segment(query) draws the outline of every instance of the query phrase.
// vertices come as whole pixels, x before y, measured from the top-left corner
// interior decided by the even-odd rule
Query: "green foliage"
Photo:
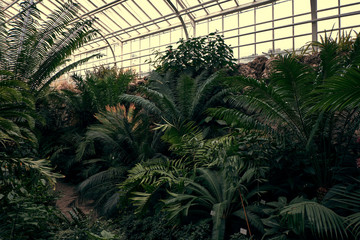
[[[106,106],[116,106],[120,101],[119,96],[127,91],[129,83],[133,82],[136,78],[136,74],[129,70],[125,71],[116,67],[109,68],[109,67],[100,66],[91,72],[87,72],[85,77],[75,75],[73,78],[75,85],[76,92],[72,92],[81,98],[85,108],[87,106],[91,113],[95,113],[105,109]],[[65,93],[71,93],[70,91]]]
[[[211,73],[226,67],[233,68],[235,67],[233,51],[228,45],[226,45],[222,36],[212,33],[207,36],[203,37],[194,38],[187,40],[180,39],[177,43],[177,48],[173,48],[173,46],[169,46],[164,55],[158,52],[155,59],[154,64],[156,71],[160,73],[165,73],[169,71],[179,74],[185,70],[191,70],[197,73],[207,70]]]
[[[304,161],[312,169],[314,182],[319,187],[329,187],[333,184],[334,170],[344,164],[343,160],[347,154],[348,145],[343,143],[350,141],[359,120],[359,116],[356,110],[346,109],[340,113],[332,111],[314,111],[313,107],[317,104],[314,94],[318,96],[317,89],[319,83],[317,77],[321,74],[330,75],[326,72],[330,66],[322,66],[316,71],[300,62],[295,55],[278,56],[273,62],[273,72],[268,83],[248,78],[238,77],[239,84],[243,89],[243,93],[227,97],[227,101],[233,108],[221,108],[208,110],[213,116],[221,118],[236,127],[263,131],[282,141],[286,149],[292,149],[299,161]],[[325,64],[325,60],[320,64]],[[326,97],[325,95],[318,98]]]
[[[4,148],[26,142],[32,144],[35,148],[37,144],[37,139],[33,132],[35,125],[35,120],[39,119],[39,118],[35,111],[35,106],[33,98],[30,94],[26,92],[28,88],[26,84],[19,81],[11,80],[1,79],[2,76],[0,72],[0,143]]]
[[[159,213],[152,216],[145,216],[139,217],[130,212],[126,212],[126,214],[122,215],[119,220],[118,224],[121,228],[125,235],[125,239],[132,240],[142,239],[146,240],[165,239],[163,240],[174,239],[171,237],[172,233],[171,226],[168,225],[168,222],[164,214]]]
[[[74,239],[85,240],[125,240],[124,236],[117,230],[115,224],[111,220],[97,219],[93,219],[86,215],[78,208],[75,207],[69,212],[70,218],[69,218],[64,215],[59,217],[59,223],[57,223],[58,230],[54,234],[53,240],[70,240]]]
[[[224,78],[224,73],[220,72],[215,73],[209,76],[206,71],[194,78],[186,72],[179,77],[175,77],[173,73],[169,71],[163,76],[158,73],[153,72],[149,79],[149,85],[139,88],[139,95],[132,95],[124,94],[119,98],[123,101],[132,103],[145,109],[149,115],[154,116],[155,122],[160,123],[166,122],[178,127],[184,123],[193,121],[199,124],[207,124],[204,122],[205,116],[205,110],[210,107],[221,105],[223,102],[223,98],[231,93],[236,92],[238,88],[232,83],[231,79]]]
[[[210,226],[208,222],[206,221],[202,221],[200,222],[195,224],[191,223],[183,226],[173,234],[175,238],[175,239],[184,240],[210,240],[211,232]]]
[[[0,41],[1,45],[0,64],[0,69],[14,73],[6,79],[20,80],[29,84],[31,90],[38,95],[44,91],[50,84],[64,73],[72,69],[93,57],[99,57],[98,53],[86,59],[80,60],[62,69],[60,68],[64,63],[68,61],[68,57],[77,49],[90,40],[95,36],[96,32],[92,27],[92,22],[88,20],[73,22],[71,21],[77,16],[78,6],[70,1],[64,4],[55,10],[45,18],[42,19],[40,12],[36,7],[36,3],[32,3],[28,1],[21,2],[21,9],[15,18],[1,26],[1,30]]]
[[[330,209],[317,202],[300,198],[296,198],[288,203],[285,197],[280,197],[278,202],[271,202],[267,204],[270,208],[264,210],[265,213],[269,215],[269,217],[263,220],[265,225],[268,227],[264,236],[269,237],[287,237],[301,236],[304,238],[308,238],[316,236],[328,239],[342,239],[346,238],[347,234],[344,226],[344,222],[343,218]]]
[[[46,125],[41,128],[40,150],[42,155],[50,158],[54,165],[57,165],[59,170],[69,176],[80,175],[82,167],[78,163],[82,155],[76,152],[80,143],[84,148],[89,143],[83,142],[87,128],[92,124],[99,123],[94,115],[100,111],[106,111],[106,106],[116,106],[119,101],[118,96],[127,91],[128,84],[135,79],[135,75],[133,72],[112,68],[99,67],[91,73],[89,71],[85,77],[73,76],[75,86],[68,86],[68,88],[48,94],[38,106],[42,114],[46,120]],[[114,127],[121,122],[115,115],[112,116]],[[112,131],[109,127],[107,131]]]
[[[314,110],[322,109],[341,110],[348,108],[356,108],[359,104],[360,95],[358,87],[359,72],[358,68],[360,64],[360,60],[359,56],[360,50],[360,34],[353,38],[350,37],[350,33],[348,34],[344,33],[334,40],[331,36],[325,36],[325,38],[321,38],[321,41],[312,44],[320,49],[320,55],[322,62],[323,74],[319,75],[320,80],[322,80],[323,84],[321,84],[315,93],[315,98],[318,102],[316,105]]]
[[[125,171],[137,163],[152,157],[155,153],[151,146],[152,137],[149,131],[149,124],[144,114],[132,105],[127,108],[120,104],[115,107],[107,107],[106,110],[94,115],[100,123],[89,127],[85,135],[85,139],[81,142],[77,151],[77,159],[82,161],[84,166],[89,168],[89,173],[86,180],[81,183],[79,187],[80,195],[87,196],[97,200],[100,205],[104,213],[113,211],[116,207],[119,197],[116,185],[120,183],[125,177]],[[93,169],[93,174],[90,170]]]
[[[243,191],[246,189],[244,185],[252,181],[255,176],[255,172],[254,169],[249,169],[239,173],[239,177],[236,182],[234,178],[228,178],[226,171],[217,171],[201,168],[196,171],[200,174],[195,179],[189,178],[184,179],[184,192],[177,193],[173,192],[170,192],[170,197],[164,201],[165,205],[165,211],[170,212],[170,219],[181,215],[186,216],[193,214],[202,216],[202,218],[212,218],[213,227],[212,234],[212,239],[224,239],[226,220],[233,212],[241,207],[237,199],[238,197],[239,191]]]
[[[51,231],[52,227],[48,225],[48,221],[54,218],[54,209],[52,205],[54,204],[54,197],[49,192],[50,187],[54,185],[56,179],[62,176],[59,174],[52,173],[50,168],[47,166],[47,162],[43,160],[21,159],[10,158],[6,156],[1,156],[0,168],[0,237],[7,239],[48,239],[51,235]]]

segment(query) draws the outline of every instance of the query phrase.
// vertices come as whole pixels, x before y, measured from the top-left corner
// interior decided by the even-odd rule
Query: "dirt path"
[[[56,186],[55,191],[60,193],[60,198],[56,201],[56,205],[61,211],[64,214],[68,217],[70,217],[69,212],[70,211],[72,211],[72,208],[75,207],[79,208],[83,212],[87,215],[92,214],[93,209],[91,205],[92,205],[93,201],[79,202],[78,199],[79,196],[76,192],[76,186],[69,183],[60,182],[60,181],[56,183]]]

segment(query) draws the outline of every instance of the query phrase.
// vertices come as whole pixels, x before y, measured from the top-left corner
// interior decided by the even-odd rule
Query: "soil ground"
[[[58,183],[57,181],[55,188],[55,192],[59,192],[59,198],[56,202],[56,205],[61,211],[64,214],[68,217],[70,217],[69,212],[70,211],[72,211],[73,206],[78,208],[87,215],[92,214],[93,216],[93,201],[90,201],[92,200],[80,202],[79,200],[79,196],[76,191],[76,186],[72,184],[59,181]]]

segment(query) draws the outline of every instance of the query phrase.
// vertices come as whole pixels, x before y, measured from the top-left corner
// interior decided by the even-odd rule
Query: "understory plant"
[[[88,72],[85,76],[73,76],[73,85],[68,85],[49,94],[38,103],[39,108],[42,109],[41,113],[44,117],[46,122],[45,126],[41,126],[40,150],[43,157],[49,157],[53,164],[57,166],[58,170],[69,176],[81,178],[81,165],[76,157],[78,145],[83,139],[88,127],[93,124],[100,123],[94,115],[101,111],[106,113],[106,107],[113,107],[119,104],[119,96],[123,93],[127,91],[129,83],[133,81],[137,77],[132,71],[124,71],[115,67],[109,68],[101,66],[92,72]]]

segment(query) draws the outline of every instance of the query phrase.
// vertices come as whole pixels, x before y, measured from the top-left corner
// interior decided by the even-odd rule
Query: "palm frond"
[[[99,58],[103,56],[100,54],[94,54],[90,56],[79,60],[75,62],[74,62],[60,70],[52,76],[45,82],[47,83],[42,84],[39,89],[39,92],[41,92],[46,88],[52,83],[64,74],[81,65],[87,62],[93,58]]]
[[[302,202],[294,203],[290,204],[282,209],[280,213],[283,217],[284,221],[287,221],[290,226],[297,229],[304,234],[305,230],[305,227],[309,227],[313,233],[317,235],[322,238],[326,238],[337,239],[345,237],[347,234],[345,230],[344,223],[343,219],[332,210],[318,203],[311,201],[300,201]]]
[[[360,104],[360,70],[356,67],[345,69],[345,71],[340,75],[337,75],[331,78],[326,79],[323,85],[315,92],[317,93],[324,94],[317,97],[318,101],[314,108],[314,112],[318,109],[324,109],[337,110],[341,111],[348,107],[351,108],[357,108]]]
[[[121,101],[125,101],[126,102],[133,103],[143,108],[149,112],[150,113],[156,114],[159,115],[161,114],[161,111],[154,103],[139,96],[137,96],[126,94],[124,94],[119,97],[120,102]]]
[[[346,226],[347,224],[347,229],[350,229],[352,233],[355,237],[355,238],[359,238],[360,236],[360,213],[357,213],[350,215],[346,217],[345,222]]]

